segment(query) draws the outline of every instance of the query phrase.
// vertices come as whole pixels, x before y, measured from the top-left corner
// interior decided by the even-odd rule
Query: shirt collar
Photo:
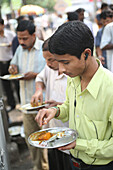
[[[101,84],[103,77],[103,70],[102,72],[103,68],[103,67],[99,60],[97,58],[98,65],[99,63],[99,68],[98,69],[89,83],[86,89],[96,100],[96,98],[98,94],[100,86],[101,88]],[[70,79],[69,82],[75,89],[80,85],[80,77],[78,76],[73,78],[68,78]]]
[[[6,29],[4,29],[4,32],[3,37],[7,37],[8,34]]]
[[[67,75],[63,73],[59,75],[58,70],[54,70],[50,68],[54,73],[55,74],[55,78],[56,80],[61,79],[64,77],[68,78],[66,77],[69,77]],[[48,67],[48,66],[47,65],[47,67]]]
[[[97,96],[100,88],[101,86],[102,81],[104,73],[103,75],[103,67],[99,60],[97,58],[98,65],[99,63],[99,68],[98,69],[92,78],[88,85],[86,89],[87,89],[92,96],[96,99]]]
[[[67,77],[65,78],[69,77],[65,74],[63,73],[59,75],[55,78],[58,79],[62,79],[63,77]]]
[[[38,49],[36,50],[40,50],[40,45],[41,45],[39,40],[36,36],[36,38],[33,48]]]

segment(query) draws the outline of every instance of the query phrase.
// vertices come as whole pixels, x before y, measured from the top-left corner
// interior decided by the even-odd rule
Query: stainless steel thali
[[[9,74],[9,75],[0,76],[1,79],[8,80],[14,80],[19,79],[24,77],[24,75],[23,74],[19,74],[13,75]]]
[[[31,113],[33,112],[32,111],[36,110],[40,108],[42,108],[48,105],[48,104],[43,103],[42,105],[36,106],[31,106],[31,104],[29,103],[27,104],[26,104],[20,107],[19,110],[20,110],[25,113]],[[30,112],[30,111],[31,111],[31,112]]]
[[[0,43],[0,47],[6,47],[10,45],[10,43]]]
[[[45,129],[35,132],[29,136],[28,141],[32,146],[40,148],[56,148],[67,145],[71,143],[77,139],[78,135],[78,134],[75,130],[65,127],[56,127],[52,128],[49,128]],[[42,132],[43,131],[49,132],[55,134],[55,135],[48,140],[39,141],[37,140],[38,141],[33,141],[32,138],[34,134],[34,136],[38,133]]]

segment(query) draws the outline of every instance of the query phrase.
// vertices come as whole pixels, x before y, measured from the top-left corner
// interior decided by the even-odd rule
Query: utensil
[[[0,76],[1,79],[8,80],[12,80],[19,79],[24,77],[24,74],[17,74],[13,75],[9,74],[9,75]]]
[[[38,131],[39,132],[45,131],[48,132],[53,133],[56,135],[50,138],[51,139],[44,141],[46,140],[40,141],[35,141],[31,140],[30,136],[35,135],[35,133],[38,133],[36,132],[34,133],[29,136],[28,141],[32,146],[40,148],[56,148],[67,145],[71,143],[77,139],[78,135],[78,134],[75,130],[65,127],[56,127],[52,128],[49,128]],[[61,137],[60,138],[57,134],[61,132],[61,133],[64,132],[64,135]]]
[[[29,104],[26,104],[20,107],[19,110],[23,111],[24,112],[25,111],[27,113],[26,111],[32,111],[37,109],[40,108],[47,106],[49,105],[44,103],[42,105],[33,107],[32,105],[31,107],[31,103],[27,103]]]

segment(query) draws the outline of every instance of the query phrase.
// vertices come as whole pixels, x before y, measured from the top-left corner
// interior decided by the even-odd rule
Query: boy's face
[[[43,55],[45,59],[48,66],[49,67],[54,70],[58,70],[59,68],[58,62],[56,61],[53,55],[54,54],[52,54],[48,51],[43,51]]]
[[[72,56],[68,54],[62,55],[54,54],[55,59],[58,61],[59,65],[59,71],[66,74],[67,75],[71,77],[81,76],[85,73],[86,69],[86,61],[85,61],[83,56],[84,54],[82,53],[81,57],[79,60],[76,56]]]
[[[101,19],[101,21],[104,27],[105,26],[108,24],[113,21],[113,19],[110,17],[105,18],[107,19]]]

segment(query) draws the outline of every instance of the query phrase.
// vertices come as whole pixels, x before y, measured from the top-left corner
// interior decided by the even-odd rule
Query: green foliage
[[[33,1],[29,0],[22,0],[24,6],[25,5],[29,4],[38,5],[48,10],[49,11],[54,11],[54,6],[56,2],[56,0],[31,0]],[[0,0],[0,6],[6,5],[4,6],[10,7],[11,5],[12,0]],[[15,9],[14,5],[13,8]]]
[[[66,3],[71,6],[72,4],[71,0],[65,0]]]
[[[12,0],[0,0],[0,5],[4,4],[4,3],[8,5],[10,5],[10,1]]]
[[[24,0],[24,4],[29,4],[38,5],[44,8],[48,9],[48,11],[52,11],[55,9],[53,8],[56,2],[56,0],[32,0],[32,3],[31,0]]]

